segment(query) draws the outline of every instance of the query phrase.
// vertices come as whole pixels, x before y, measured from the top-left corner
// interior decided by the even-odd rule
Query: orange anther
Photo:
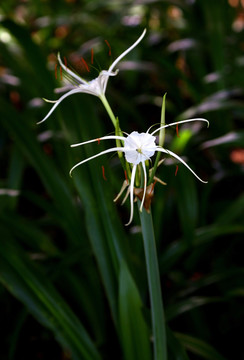
[[[100,138],[95,139],[97,140],[98,144],[99,146],[100,144],[100,140],[101,142]]]
[[[64,59],[65,66],[67,69],[67,60],[65,56]]]
[[[102,170],[103,178],[106,182],[107,180],[107,179],[105,175],[105,171],[104,166],[102,166]]]
[[[175,176],[177,175],[178,169],[179,168],[178,165],[176,165]]]
[[[84,58],[82,56],[81,60],[87,71],[90,72],[90,70],[88,65]]]
[[[60,65],[60,77],[62,81],[62,67]]]
[[[93,64],[94,52],[93,47],[91,50],[91,64]]]
[[[126,182],[128,182],[128,179],[126,170],[124,170],[125,178]]]
[[[178,125],[177,123],[176,126],[176,133],[178,138],[180,138],[179,134]]]
[[[108,41],[106,39],[105,42],[109,49],[109,56],[111,56],[111,47]]]

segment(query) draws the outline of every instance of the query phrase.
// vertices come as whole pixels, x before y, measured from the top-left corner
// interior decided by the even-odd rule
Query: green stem
[[[116,118],[107,100],[105,96],[104,95],[100,97],[101,100],[111,120],[115,128],[116,128],[116,122],[117,124]]]
[[[139,210],[141,223],[144,246],[145,255],[148,280],[151,309],[152,323],[153,334],[154,350],[154,360],[167,360],[167,350],[166,337],[165,320],[162,296],[158,263],[155,239],[154,235],[154,231],[151,213],[147,213],[144,207],[141,213]],[[140,203],[138,200],[138,206],[140,209]]]
[[[105,96],[106,95],[104,95],[100,97],[100,98],[111,120],[115,128],[115,134],[121,136],[123,135],[119,125],[119,120],[115,116]],[[124,169],[125,171],[126,169],[126,167],[123,156],[123,153],[118,151],[118,156]],[[116,140],[116,145],[117,147],[121,147],[121,141],[117,139]],[[127,172],[129,169],[128,167]]]

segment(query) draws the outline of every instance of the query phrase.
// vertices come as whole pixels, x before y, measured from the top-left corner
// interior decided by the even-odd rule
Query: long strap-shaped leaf
[[[1,100],[0,103],[0,109],[5,109],[4,113],[1,116],[2,124],[13,138],[20,151],[22,151],[31,164],[35,169],[39,175],[45,187],[50,195],[55,201],[57,211],[60,212],[60,217],[62,220],[60,223],[67,232],[67,235],[73,243],[78,243],[80,246],[80,233],[84,231],[80,225],[78,213],[72,202],[72,195],[53,162],[45,154],[41,149],[41,148],[31,132],[26,120],[17,113],[8,103]]]
[[[41,323],[53,331],[62,347],[66,347],[71,352],[74,359],[99,360],[101,359],[99,354],[88,334],[83,326],[46,277],[41,274],[31,263],[22,251],[13,242],[7,230],[1,227],[0,258],[0,281],[7,287],[10,292],[26,305],[28,309],[38,320]]]

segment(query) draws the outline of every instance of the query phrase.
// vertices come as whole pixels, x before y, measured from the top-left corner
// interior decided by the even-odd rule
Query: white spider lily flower
[[[108,153],[116,151],[119,152],[123,152],[127,162],[132,165],[132,169],[129,187],[130,201],[131,209],[129,221],[126,225],[128,225],[132,222],[133,216],[133,203],[134,199],[133,197],[137,166],[141,164],[143,171],[143,194],[140,209],[142,211],[146,193],[147,183],[147,174],[145,162],[150,159],[157,152],[165,153],[176,159],[187,167],[200,182],[207,183],[207,181],[202,180],[190,167],[186,162],[173,152],[156,144],[156,136],[154,136],[160,129],[188,122],[197,121],[201,121],[209,123],[206,119],[200,118],[190,119],[177,122],[162,126],[150,133],[149,132],[150,128],[145,132],[139,133],[135,131],[126,136],[110,135],[80,143],[71,145],[72,148],[94,142],[99,142],[102,140],[106,140],[113,139],[122,141],[125,146],[117,147],[113,147],[99,153],[81,161],[71,168],[70,175],[71,175],[74,169],[79,166],[95,158]]]
[[[71,83],[60,90],[70,90],[59,98],[59,100],[50,100],[44,99],[45,101],[55,103],[51,109],[45,117],[39,122],[37,124],[44,122],[52,113],[61,102],[67,97],[74,94],[79,93],[85,93],[93,95],[99,97],[103,101],[105,97],[105,94],[109,77],[112,76],[116,76],[119,70],[117,69],[113,71],[115,67],[123,57],[127,55],[131,50],[137,46],[146,34],[146,28],[140,36],[135,43],[134,43],[119,56],[115,60],[111,65],[108,70],[102,70],[99,75],[94,80],[88,81],[79,76],[74,72],[67,68],[67,65],[62,62],[59,52],[57,56],[59,64],[71,80]]]

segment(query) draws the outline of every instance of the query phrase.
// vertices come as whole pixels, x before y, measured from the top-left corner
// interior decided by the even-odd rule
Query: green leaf
[[[205,297],[195,296],[179,302],[171,305],[166,308],[165,313],[167,321],[169,321],[180,315],[197,307],[212,303],[220,302],[224,301],[224,299],[217,297]]]
[[[176,338],[178,339],[185,348],[195,354],[200,356],[204,359],[209,360],[226,360],[223,356],[216,351],[212,346],[208,344],[203,341],[192,336],[180,333],[175,333]]]
[[[0,280],[12,294],[18,298],[38,320],[42,324],[52,330],[62,347],[67,348],[72,354],[74,359],[99,360],[101,359],[99,354],[88,334],[83,326],[46,277],[38,271],[37,267],[34,267],[22,251],[12,240],[8,232],[3,228],[1,228],[0,257]]]
[[[170,354],[173,354],[168,358],[175,360],[189,360],[188,356],[184,348],[180,342],[176,337],[174,333],[167,327],[167,339],[169,351]]]
[[[18,147],[38,173],[44,185],[49,193],[55,201],[55,206],[62,220],[60,222],[61,226],[66,230],[68,235],[72,242],[80,244],[80,234],[83,230],[80,224],[78,212],[74,206],[72,199],[72,194],[52,160],[45,155],[30,129],[26,119],[23,117],[5,101],[1,100],[0,103],[0,112],[5,111],[1,117],[3,126],[7,129]]]
[[[159,269],[158,264],[157,252],[155,240],[153,223],[152,218],[152,214],[147,212],[144,207],[140,212],[140,201],[138,201],[138,209],[140,214],[140,218],[142,230],[144,248],[146,263],[147,274],[149,290],[150,302],[151,307],[152,329],[153,336],[154,342],[154,360],[167,360],[167,347],[166,334],[165,321],[164,308],[163,303]]]
[[[231,202],[227,208],[218,216],[217,221],[217,225],[221,226],[222,227],[226,225],[224,224],[230,224],[230,227],[232,222],[237,220],[239,216],[241,219],[243,215],[244,203],[244,194],[243,194],[238,197],[238,198]],[[240,228],[242,228],[242,222],[240,225]]]
[[[211,241],[221,240],[221,235],[234,234],[240,234],[244,232],[244,226],[240,225],[226,224],[227,225],[217,224],[211,225],[196,229],[193,242],[192,244],[194,248],[196,248]],[[160,257],[160,266],[161,272],[167,272],[189,249],[187,242],[185,242],[181,239],[174,242],[167,247],[164,252]],[[238,216],[242,205],[243,199],[239,199],[240,203],[236,201],[237,208],[237,212]],[[228,219],[228,216],[225,217]]]
[[[177,181],[177,185],[175,186],[177,194],[177,204],[178,206],[182,230],[184,234],[184,240],[189,246],[193,242],[195,229],[198,220],[199,204],[197,196],[196,183],[196,179],[182,166],[180,166],[175,179],[175,184]]]
[[[148,360],[152,358],[150,342],[150,333],[142,313],[143,309],[143,305],[141,301],[140,296],[135,283],[125,263],[122,261],[120,266],[119,287],[119,316],[120,326],[124,355],[126,360]]]

